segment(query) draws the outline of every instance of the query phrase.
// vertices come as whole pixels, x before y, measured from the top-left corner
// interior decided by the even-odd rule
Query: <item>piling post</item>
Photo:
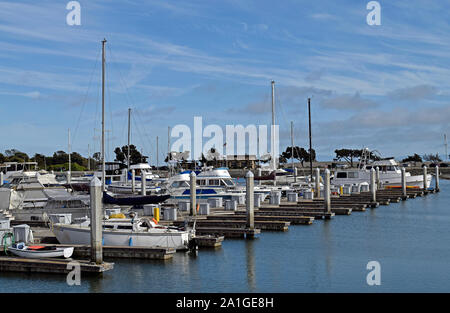
[[[0,185],[1,187],[4,183],[4,176],[3,172],[0,172]]]
[[[330,172],[328,168],[327,170],[326,168],[324,178],[325,176],[324,183],[324,208],[326,212],[327,213],[331,213],[331,203],[330,176]],[[316,176],[317,174],[317,169],[316,171]]]
[[[90,184],[90,196],[91,218],[90,222],[91,226],[91,261],[97,264],[103,263],[102,238],[102,226],[101,224],[103,207],[102,206],[102,200],[103,196],[102,183],[95,175]]]
[[[371,197],[372,203],[375,203],[376,201],[376,173],[374,168],[372,167],[370,171],[370,185]]]
[[[320,198],[320,169],[318,168],[316,168],[315,173],[315,191],[316,195],[315,196],[316,198]]]
[[[261,168],[258,168],[257,171],[257,176],[260,177],[261,177],[262,173],[262,172]],[[258,185],[261,185],[261,181],[259,178],[258,183]]]
[[[190,216],[195,216],[196,214],[196,175],[194,171],[191,171],[190,176]]]
[[[132,192],[134,195],[135,191],[135,170],[133,169],[131,170],[132,176],[132,181],[131,179],[132,188]]]
[[[440,191],[439,184],[439,166],[436,166],[435,171],[435,191],[438,192]]]
[[[402,196],[405,200],[407,197],[406,180],[406,171],[404,167],[402,167],[401,170],[401,182],[402,192]]]
[[[424,190],[428,189],[427,176],[427,168],[425,165],[423,168],[423,188]]]
[[[248,171],[246,174],[246,206],[247,220],[246,227],[251,230],[255,229],[254,228],[254,176],[252,172]]]
[[[380,175],[380,170],[378,166],[376,168],[376,186],[377,190],[381,188]]]
[[[141,195],[145,196],[146,194],[146,176],[144,172],[142,170],[141,177]]]
[[[297,167],[294,167],[294,171],[293,169],[294,173],[294,183],[296,183],[298,174],[298,170]]]

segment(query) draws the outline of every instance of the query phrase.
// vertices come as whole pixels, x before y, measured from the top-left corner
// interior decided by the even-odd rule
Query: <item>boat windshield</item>
[[[234,185],[231,179],[222,179],[223,184],[226,186],[234,186]]]

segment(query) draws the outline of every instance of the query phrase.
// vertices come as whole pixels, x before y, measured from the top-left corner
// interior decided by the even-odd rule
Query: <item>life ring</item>
[[[115,169],[117,170],[114,170],[114,174],[118,175],[119,174],[119,170]]]

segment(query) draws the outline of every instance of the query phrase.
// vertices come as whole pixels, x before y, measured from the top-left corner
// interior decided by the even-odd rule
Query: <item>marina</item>
[[[138,303],[137,293],[151,294],[141,303],[152,310],[192,312],[203,311],[265,312],[286,311],[311,301],[352,307],[342,293],[450,293],[450,158],[447,139],[450,124],[448,43],[445,34],[449,32],[447,3],[418,0],[409,5],[394,1],[289,1],[277,4],[270,1],[187,1],[164,0],[39,2],[4,0],[0,2],[0,277],[0,295],[5,293],[3,302],[55,305],[53,299],[64,301],[60,308],[85,302],[50,294],[81,293],[106,293],[113,297],[93,300],[104,310],[119,303]],[[25,301],[25,293],[50,293],[49,300]],[[339,294],[330,302],[326,293]]]

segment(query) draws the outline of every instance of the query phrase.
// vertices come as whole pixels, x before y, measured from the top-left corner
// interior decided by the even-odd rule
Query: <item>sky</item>
[[[290,122],[294,123],[294,144],[308,149],[308,124],[307,99],[311,97],[312,141],[319,161],[334,158],[334,150],[342,148],[378,150],[384,157],[431,153],[444,154],[444,134],[450,135],[450,47],[450,0],[379,1],[381,25],[368,25],[366,19],[369,12],[366,0],[270,1],[233,0],[181,1],[163,0],[79,1],[81,25],[68,25],[66,18],[72,10],[65,8],[69,1],[15,1],[0,1],[0,152],[14,148],[32,155],[39,153],[50,155],[59,150],[67,151],[70,128],[72,150],[86,156],[100,150],[101,108],[101,39],[106,38],[106,79],[105,104],[107,161],[114,159],[113,148],[127,144],[128,108],[132,109],[132,142],[156,164],[156,137],[159,136],[159,163],[167,152],[168,128],[180,124],[193,125],[194,116],[202,116],[203,125],[217,124],[224,128],[226,124],[271,125],[271,80],[275,81],[276,122],[280,128],[280,151],[290,144]]]

